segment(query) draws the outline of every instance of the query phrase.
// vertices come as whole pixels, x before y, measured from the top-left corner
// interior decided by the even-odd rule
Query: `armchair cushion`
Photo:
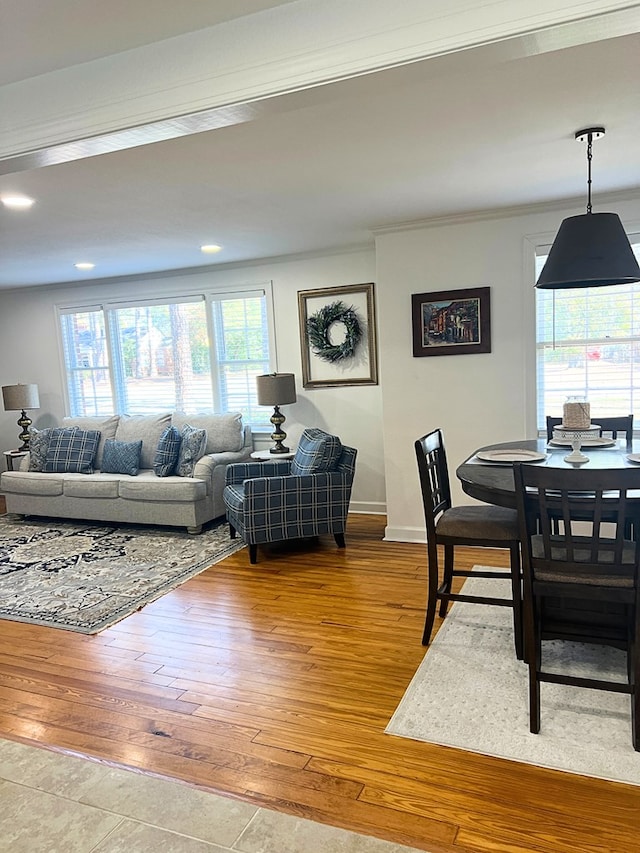
[[[305,429],[301,437],[295,455],[291,462],[291,474],[295,476],[301,476],[333,470],[340,459],[342,448],[340,440],[337,436],[331,435],[319,429]]]

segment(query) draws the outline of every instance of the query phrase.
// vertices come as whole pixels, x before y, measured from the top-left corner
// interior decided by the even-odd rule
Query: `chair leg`
[[[444,575],[443,582],[440,588],[440,592],[446,594],[451,593],[453,576],[454,558],[454,546],[447,543],[444,547]],[[449,603],[448,598],[441,598],[439,613],[440,617],[444,618],[447,614]]]
[[[422,640],[422,646],[429,646],[435,618],[438,586],[438,567],[436,546],[429,546],[428,553],[428,588],[426,614]]]
[[[633,635],[630,639],[628,647],[628,655],[630,658],[630,671],[629,680],[632,687],[631,701],[632,705],[631,715],[632,719],[632,741],[634,750],[640,753],[640,613],[636,612],[634,615],[634,622]]]
[[[230,538],[231,539],[235,539],[236,537],[236,531],[232,524],[230,523],[229,522]]]
[[[539,626],[533,626],[533,620],[538,619],[534,613],[533,616],[532,624],[533,630],[530,645],[528,642],[529,690],[530,714],[530,732],[537,734],[540,730],[540,682],[538,676],[541,666],[541,643]]]
[[[344,533],[334,533],[334,538],[336,543],[339,548],[345,548],[346,546]]]
[[[522,660],[524,656],[524,640],[522,598],[521,569],[519,543],[515,543],[510,546],[510,559],[512,590],[513,612],[514,635],[516,655],[518,660]]]
[[[249,544],[249,556],[251,564],[257,564],[257,544]]]

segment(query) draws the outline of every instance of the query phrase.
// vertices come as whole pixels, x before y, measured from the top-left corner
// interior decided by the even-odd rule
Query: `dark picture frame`
[[[359,284],[298,291],[298,305],[302,366],[303,388],[311,388],[378,384],[374,283]],[[323,317],[323,311],[330,317],[337,313],[339,318],[327,329],[327,338],[333,342],[344,338],[345,328],[357,324],[359,338],[351,355],[332,361],[314,346],[309,334],[309,319]],[[346,310],[347,324],[340,320],[340,306]]]
[[[412,294],[413,357],[486,353],[491,351],[490,287],[473,288]]]

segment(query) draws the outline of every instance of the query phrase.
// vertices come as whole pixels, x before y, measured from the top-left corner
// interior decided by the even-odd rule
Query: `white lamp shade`
[[[29,409],[38,409],[40,406],[38,388],[37,384],[16,384],[18,385],[2,386],[2,391],[4,407],[4,411],[17,411]]]
[[[258,404],[278,406],[296,402],[295,377],[293,373],[273,373],[256,377],[257,385]]]

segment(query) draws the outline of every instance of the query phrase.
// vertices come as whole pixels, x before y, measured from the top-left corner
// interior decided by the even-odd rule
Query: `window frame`
[[[246,298],[262,296],[265,301],[267,343],[269,371],[277,372],[273,288],[272,281],[262,281],[254,283],[228,284],[218,287],[210,287],[184,292],[168,290],[163,296],[153,295],[131,299],[115,295],[110,298],[97,300],[93,298],[66,300],[55,305],[56,329],[65,415],[71,415],[71,398],[62,319],[63,315],[95,311],[102,312],[109,357],[109,362],[106,368],[109,374],[114,414],[121,414],[118,410],[119,397],[114,365],[111,359],[111,331],[109,321],[109,312],[116,309],[199,301],[204,302],[209,346],[213,407],[213,412],[221,412],[220,404],[222,397],[213,319],[213,304],[225,298]],[[243,419],[257,432],[270,429],[267,411],[260,420],[251,420],[243,410]]]

